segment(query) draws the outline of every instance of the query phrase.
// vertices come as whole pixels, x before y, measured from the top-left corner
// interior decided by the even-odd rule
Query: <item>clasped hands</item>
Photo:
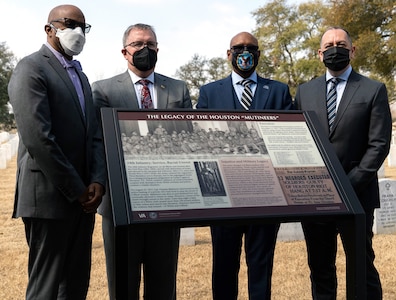
[[[78,201],[79,201],[85,213],[96,213],[96,211],[102,200],[102,197],[104,193],[104,189],[102,185],[98,183],[91,183],[86,189],[83,194],[79,197]]]

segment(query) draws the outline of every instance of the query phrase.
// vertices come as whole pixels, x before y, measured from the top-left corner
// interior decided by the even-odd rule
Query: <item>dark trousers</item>
[[[337,293],[336,260],[338,230],[335,222],[318,223],[308,222],[302,222],[302,226],[304,233],[307,247],[308,257],[308,262],[311,272],[312,295],[314,300],[335,300]],[[382,299],[382,288],[378,272],[374,265],[375,254],[372,245],[373,234],[372,229],[374,217],[374,209],[365,210],[366,217],[366,291],[368,300],[378,300]],[[343,236],[341,233],[341,239],[343,242]]]
[[[92,238],[95,218],[93,214],[86,214],[79,210],[75,214],[69,218],[60,220],[27,218],[23,218],[27,242],[29,246],[29,250],[28,271],[29,277],[26,295],[26,299],[43,300],[85,300],[89,285],[91,262]]]
[[[261,300],[270,299],[271,295],[271,280],[272,274],[274,253],[277,235],[280,224],[262,224],[258,225],[234,226],[211,226],[213,257],[212,290],[214,300],[233,300],[238,298],[238,275],[240,267],[240,260],[242,244],[242,238],[245,234],[245,249],[248,278],[248,291],[250,300]]]
[[[128,295],[133,295],[129,300],[139,300],[139,294],[141,278],[141,271],[143,267],[144,295],[145,300],[176,300],[176,279],[180,233],[180,228],[176,227],[166,227],[144,228],[128,228],[128,266],[128,270],[131,281],[126,289],[128,289]],[[115,268],[115,230],[112,218],[103,217],[102,222],[102,226],[105,250],[109,294],[111,300],[115,300],[115,284],[114,280]]]

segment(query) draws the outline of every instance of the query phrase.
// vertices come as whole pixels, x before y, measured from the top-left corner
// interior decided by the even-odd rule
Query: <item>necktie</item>
[[[144,109],[154,109],[153,104],[148,85],[150,82],[150,81],[146,79],[142,79],[138,82],[143,85],[141,92],[141,108]]]
[[[83,114],[85,114],[85,100],[82,85],[79,77],[77,71],[82,71],[82,68],[80,63],[76,60],[68,61],[64,59],[65,67],[74,86],[76,90],[79,100],[80,104]]]
[[[250,84],[254,82],[253,81],[249,79],[245,79],[241,81],[238,83],[244,86],[244,89],[240,101],[241,105],[246,109],[244,110],[249,110],[250,106],[252,102],[253,96],[252,89],[251,91]]]
[[[329,90],[327,94],[327,111],[329,127],[331,130],[336,114],[337,93],[336,89],[338,82],[339,84],[339,79],[337,78],[333,78],[329,80],[330,87]]]

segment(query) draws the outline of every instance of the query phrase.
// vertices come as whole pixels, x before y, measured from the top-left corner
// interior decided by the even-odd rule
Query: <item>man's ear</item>
[[[51,32],[52,29],[50,25],[46,24],[44,27],[44,29],[47,34]]]
[[[53,35],[55,35],[54,32],[53,28],[48,24],[47,23],[44,27],[45,33],[46,31],[47,38],[52,38]]]

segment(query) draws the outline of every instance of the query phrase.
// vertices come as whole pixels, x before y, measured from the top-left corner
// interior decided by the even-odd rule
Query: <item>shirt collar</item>
[[[236,84],[242,80],[245,79],[249,79],[251,80],[255,83],[257,83],[257,74],[255,70],[248,78],[244,78],[238,74],[234,71],[232,71],[231,75],[233,84],[235,85]]]
[[[347,81],[352,71],[352,67],[350,64],[349,67],[339,76],[336,77],[344,81]],[[326,74],[326,82],[328,82],[331,78],[335,77],[331,75],[327,69]]]
[[[81,71],[82,71],[82,68],[80,62],[76,60],[69,60],[64,57],[61,53],[56,50],[47,42],[45,45],[49,48],[49,49],[55,56],[61,64],[65,69],[73,67]]]
[[[153,72],[148,76],[146,78],[142,78],[138,76],[129,69],[128,68],[128,72],[130,76],[133,83],[136,84],[139,80],[143,79],[147,79],[148,80],[153,84],[154,84],[154,72]]]

